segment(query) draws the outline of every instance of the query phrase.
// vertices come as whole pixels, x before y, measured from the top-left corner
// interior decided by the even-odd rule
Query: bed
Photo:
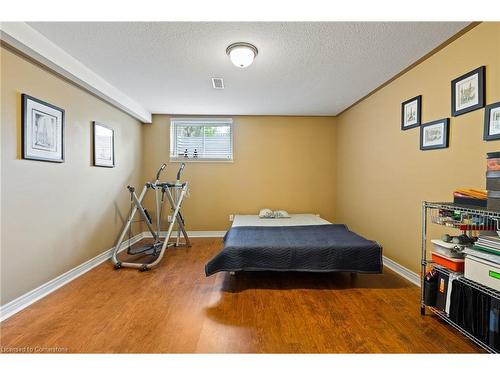
[[[241,271],[292,271],[315,272],[339,272],[382,273],[382,248],[378,243],[366,239],[349,230],[345,224],[333,224],[315,215],[309,214],[295,214],[288,218],[273,219],[261,218],[257,215],[235,215],[232,227],[226,234],[224,238],[224,247],[221,252],[208,262],[205,267],[205,273],[207,277],[222,271],[232,272]]]

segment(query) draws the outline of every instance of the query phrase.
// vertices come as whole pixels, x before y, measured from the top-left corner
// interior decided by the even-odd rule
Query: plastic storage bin
[[[486,188],[488,192],[487,205],[487,210],[500,211],[500,152],[492,152],[487,154],[487,161],[486,184]]]
[[[490,172],[486,172],[486,179],[487,177],[486,186],[486,190],[491,191],[500,191],[500,171],[488,171]]]
[[[500,171],[500,152],[489,152],[491,153],[487,153],[487,171]]]
[[[443,240],[433,239],[431,241],[434,247],[435,252],[450,258],[463,258],[462,254],[456,251],[452,251],[456,248],[462,250],[466,247],[464,245],[460,245],[442,241]]]
[[[432,252],[432,262],[433,262],[449,269],[455,272],[464,272],[464,259],[454,258],[450,258],[438,253],[434,252]]]
[[[478,283],[499,291],[500,291],[500,265],[487,260],[478,258],[470,255],[467,255],[465,259],[465,272],[464,276],[469,279]]]

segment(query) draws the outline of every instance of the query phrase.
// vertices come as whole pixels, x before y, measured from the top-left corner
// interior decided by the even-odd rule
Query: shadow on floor
[[[214,285],[218,296],[217,300],[213,299],[205,309],[205,315],[213,321],[226,326],[252,328],[270,327],[275,335],[285,335],[281,330],[290,325],[290,330],[300,329],[305,321],[316,322],[306,330],[314,330],[317,337],[323,337],[323,329],[329,330],[332,335],[344,334],[350,326],[365,329],[364,325],[358,322],[369,322],[380,329],[384,328],[387,316],[399,311],[404,311],[409,299],[418,301],[418,288],[390,270],[385,270],[383,274],[317,273],[295,272],[241,272],[234,275],[227,273],[220,274]]]
[[[300,272],[268,272],[264,271],[248,272],[239,272],[234,275],[228,273],[224,273],[221,289],[222,292],[237,293],[247,290],[258,289],[280,290],[301,289],[324,289],[331,290],[354,289],[392,289],[411,288],[415,286],[402,278],[390,270],[384,269],[384,274],[353,274],[346,272],[318,273]]]

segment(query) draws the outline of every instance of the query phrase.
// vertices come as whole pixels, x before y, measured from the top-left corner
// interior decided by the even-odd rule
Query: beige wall
[[[230,225],[228,214],[256,214],[260,208],[284,209],[292,213],[308,212],[317,213],[329,220],[334,219],[335,170],[334,166],[335,142],[335,119],[331,117],[291,117],[233,116],[234,126],[234,163],[188,163],[184,175],[191,185],[191,197],[186,200],[183,210],[188,230],[226,230]],[[168,162],[170,117],[165,115],[154,115],[152,125],[144,125],[143,139],[144,153],[143,176],[144,180],[151,180],[162,161]],[[167,176],[173,180],[178,164],[169,164]]]
[[[485,152],[499,150],[500,142],[483,142],[483,109],[450,119],[450,148],[441,150],[419,151],[419,128],[404,131],[400,130],[400,106],[402,101],[420,94],[423,96],[422,118],[424,122],[450,117],[450,83],[454,78],[482,65],[486,65],[486,102],[489,104],[500,100],[500,23],[482,23],[455,41],[381,90],[337,118],[337,139],[336,211],[339,219],[361,234],[378,241],[383,245],[385,255],[418,273],[420,256],[421,201],[450,201],[454,188],[465,187],[485,188]]]
[[[188,163],[184,175],[191,185],[191,197],[186,200],[183,209],[189,230],[224,230],[229,227],[228,214],[255,213],[262,207],[287,209],[291,213],[314,212],[331,221],[346,223],[355,231],[382,244],[388,257],[415,271],[419,264],[420,206],[422,200],[449,200],[456,187],[484,187],[485,152],[498,150],[497,142],[482,142],[483,109],[451,119],[450,149],[423,152],[419,150],[419,129],[400,131],[400,103],[408,98],[423,94],[423,122],[450,116],[450,80],[481,65],[486,65],[487,104],[500,100],[500,23],[483,23],[375,94],[338,117],[298,117],[234,116],[234,163]],[[154,115],[152,125],[143,125],[122,112],[2,47],[1,52],[1,235],[1,305],[82,263],[113,245],[129,207],[129,197],[125,189],[126,184],[138,186],[151,179],[162,161],[168,162],[169,146],[169,115]],[[27,93],[66,109],[65,148],[67,162],[60,164],[21,160],[20,155],[20,93]],[[91,123],[95,119],[115,128],[117,168],[112,169],[91,167]],[[169,164],[167,177],[173,180],[178,164]]]
[[[141,124],[129,116],[82,90],[5,49],[1,48],[1,204],[1,305],[67,271],[103,251],[112,247],[129,207],[129,197],[124,187],[128,184],[138,184],[140,180],[141,155]],[[26,93],[65,109],[65,163],[61,164],[20,159],[21,125],[21,93]],[[114,127],[115,133],[116,169],[91,167],[91,123],[94,119]]]
[[[139,187],[153,176],[162,161],[168,162],[169,144],[169,116],[156,115],[152,125],[143,125],[122,112],[7,49],[1,50],[1,232],[1,304],[8,302],[112,247],[121,228],[129,207],[129,197],[125,189],[127,183]],[[191,197],[187,199],[183,209],[189,230],[223,230],[229,227],[228,215],[232,213],[256,213],[261,207],[280,208],[293,212],[314,212],[330,220],[334,218],[335,132],[334,117],[257,117],[235,116],[234,121],[234,163],[188,163],[184,176],[191,183]],[[65,109],[65,164],[21,160],[21,93],[29,94]],[[116,169],[91,167],[91,123],[93,119],[111,125],[115,130]],[[170,164],[167,175],[172,180],[179,164]]]

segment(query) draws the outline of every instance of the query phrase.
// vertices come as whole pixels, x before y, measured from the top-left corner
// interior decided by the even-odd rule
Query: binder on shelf
[[[443,273],[438,271],[437,287],[436,298],[436,308],[441,309],[439,310],[445,311],[446,309],[447,290],[448,290],[449,275]]]

